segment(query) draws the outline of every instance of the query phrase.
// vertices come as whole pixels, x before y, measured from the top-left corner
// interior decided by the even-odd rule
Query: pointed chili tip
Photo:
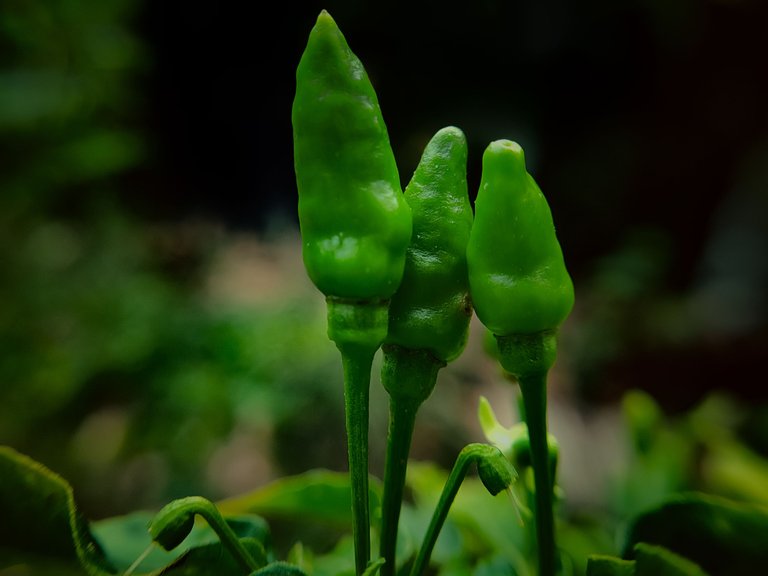
[[[322,9],[317,19],[318,22],[325,21],[330,23],[331,22],[335,22],[331,15],[330,14],[326,9]]]
[[[460,140],[466,140],[465,136],[462,130],[457,127],[453,126],[447,126],[440,129],[435,135],[435,137],[441,136],[447,138],[454,138]]]
[[[463,131],[454,126],[447,126],[437,131],[428,144],[425,152],[424,159],[430,159],[437,155],[441,155],[446,158],[453,157],[464,165],[466,165],[467,145],[466,137]]]
[[[323,9],[319,14],[317,18],[316,23],[314,28],[317,29],[327,28],[334,29],[338,29],[338,25],[336,23],[334,19],[331,15],[327,10]]]

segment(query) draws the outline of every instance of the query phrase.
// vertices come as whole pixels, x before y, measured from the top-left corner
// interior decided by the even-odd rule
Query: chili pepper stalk
[[[361,62],[351,51],[343,35],[329,14],[322,10],[310,34],[307,45],[297,69],[297,85],[292,114],[294,137],[294,157],[299,197],[298,205],[304,263],[311,280],[326,297],[328,312],[328,334],[341,353],[344,370],[345,407],[353,515],[353,533],[357,574],[363,574],[370,558],[370,526],[368,496],[368,421],[370,374],[373,357],[387,334],[389,299],[400,284],[405,261],[405,253],[411,234],[411,215],[402,193],[397,169],[377,97]]]
[[[426,534],[410,572],[410,576],[421,576],[429,564],[430,558],[440,532],[449,512],[451,506],[466,475],[472,464],[477,463],[478,473],[483,484],[492,496],[510,487],[517,478],[517,472],[498,448],[487,444],[473,443],[462,449],[446,482],[428,528]]]
[[[413,222],[412,239],[407,251],[403,279],[390,304],[389,331],[384,348],[382,382],[390,397],[388,441],[384,478],[380,554],[386,561],[381,570],[382,576],[392,576],[396,570],[396,540],[408,459],[417,411],[434,389],[439,370],[459,355],[465,346],[472,312],[467,276],[466,249],[472,224],[472,212],[468,197],[466,180],[467,144],[463,132],[453,126],[438,131],[427,145],[419,164],[405,192],[405,197],[412,210]]]
[[[556,358],[556,330],[569,314],[574,302],[573,286],[566,269],[547,202],[534,180],[526,171],[524,153],[519,145],[507,139],[490,143],[484,154],[481,182],[475,205],[475,220],[467,251],[470,289],[477,316],[497,338],[501,366],[520,383],[529,441],[535,488],[535,511],[539,572],[540,576],[554,576],[557,568],[553,503],[553,480],[550,473],[547,433],[547,374]]]

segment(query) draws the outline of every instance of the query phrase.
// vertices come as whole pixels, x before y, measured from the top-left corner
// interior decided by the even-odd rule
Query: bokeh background
[[[348,1],[272,3],[124,0],[4,0],[0,19],[0,443],[12,445],[69,478],[86,515],[96,518],[162,505],[170,498],[196,493],[215,498],[241,493],[280,476],[318,467],[345,469],[339,357],[325,337],[324,302],[303,274],[298,235],[290,117],[296,66],[318,11],[328,9],[365,65],[376,88],[405,186],[430,135],[449,123],[465,130],[470,146],[468,177],[474,199],[484,147],[495,138],[513,138],[525,148],[528,165],[550,203],[577,294],[577,308],[562,330],[559,360],[551,380],[551,425],[563,448],[561,477],[570,511],[623,512],[644,500],[624,484],[624,501],[615,494],[634,464],[633,451],[648,449],[647,429],[671,426],[680,442],[667,444],[662,476],[648,500],[678,488],[703,487],[767,501],[768,389],[764,368],[768,339],[768,4],[759,0],[508,1],[367,3]],[[475,417],[478,396],[489,396],[503,421],[515,421],[514,390],[483,350],[483,328],[475,322],[466,355],[443,372],[418,424],[413,455],[448,467],[462,445],[482,439]],[[734,463],[713,477],[705,456],[723,432],[745,455],[751,485],[733,484]],[[372,471],[380,475],[387,398],[373,382]]]

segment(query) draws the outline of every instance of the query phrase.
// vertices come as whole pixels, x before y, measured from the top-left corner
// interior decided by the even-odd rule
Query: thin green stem
[[[504,369],[517,378],[521,390],[524,416],[528,430],[531,463],[534,475],[535,494],[534,505],[538,554],[539,576],[555,576],[557,561],[554,528],[553,497],[553,487],[550,470],[547,424],[547,375],[555,360],[557,347],[555,330],[548,330],[531,334],[514,334],[502,336],[497,335],[501,363]]]
[[[352,498],[353,526],[356,572],[358,576],[366,570],[370,557],[370,532],[368,474],[368,459],[369,393],[372,362],[375,354],[387,334],[388,318],[388,301],[350,301],[329,296],[326,300],[328,312],[328,336],[336,345],[342,356],[344,376],[345,418],[346,422],[349,468]]]
[[[421,576],[428,566],[430,558],[440,532],[449,512],[451,506],[471,464],[488,454],[490,446],[483,444],[470,444],[461,451],[445,484],[419,552],[410,572],[410,576]]]
[[[369,393],[371,368],[374,354],[361,349],[352,351],[348,349],[342,352],[344,377],[345,410],[350,480],[351,485],[353,520],[353,536],[355,551],[356,574],[360,575],[364,572],[370,559],[370,529],[369,506],[368,461]]]
[[[219,537],[223,545],[230,553],[241,567],[248,573],[258,569],[260,567],[240,543],[238,537],[229,525],[223,518],[216,508],[212,505],[200,513]]]
[[[446,364],[436,359],[431,353],[425,350],[413,350],[396,345],[384,346],[384,362],[382,368],[382,383],[390,396],[390,405],[386,461],[385,465],[380,550],[380,556],[386,560],[381,569],[381,576],[393,576],[396,572],[396,549],[399,519],[401,510],[409,455],[416,416],[419,408],[434,389],[438,372]]]
[[[241,544],[236,534],[225,520],[214,504],[205,498],[194,496],[176,500],[165,506],[155,517],[150,525],[149,529],[152,539],[165,549],[170,550],[178,546],[189,534],[193,526],[195,515],[202,516],[219,538],[223,546],[227,549],[247,575],[260,568],[259,564]]]
[[[384,476],[384,490],[382,502],[382,513],[380,555],[386,561],[381,570],[381,576],[392,576],[396,569],[396,548],[399,519],[403,497],[408,458],[417,410],[421,403],[402,399],[390,398],[390,415],[385,469]]]
[[[538,549],[539,576],[554,576],[556,572],[556,552],[554,528],[553,497],[549,450],[547,442],[547,419],[546,412],[547,402],[546,383],[547,377],[546,372],[528,374],[519,377],[519,381],[525,410],[525,418],[528,429],[532,467],[534,472],[536,533]]]

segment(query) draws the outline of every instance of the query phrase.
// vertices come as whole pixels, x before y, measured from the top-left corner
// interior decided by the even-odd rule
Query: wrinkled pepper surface
[[[413,219],[413,236],[407,251],[406,263],[402,283],[390,302],[389,333],[385,342],[407,348],[429,350],[439,361],[448,362],[460,355],[466,343],[472,310],[467,277],[466,249],[473,221],[472,209],[468,198],[466,177],[467,145],[463,131],[454,127],[447,127],[438,131],[427,145],[420,162],[405,192],[406,200],[411,208]]]

